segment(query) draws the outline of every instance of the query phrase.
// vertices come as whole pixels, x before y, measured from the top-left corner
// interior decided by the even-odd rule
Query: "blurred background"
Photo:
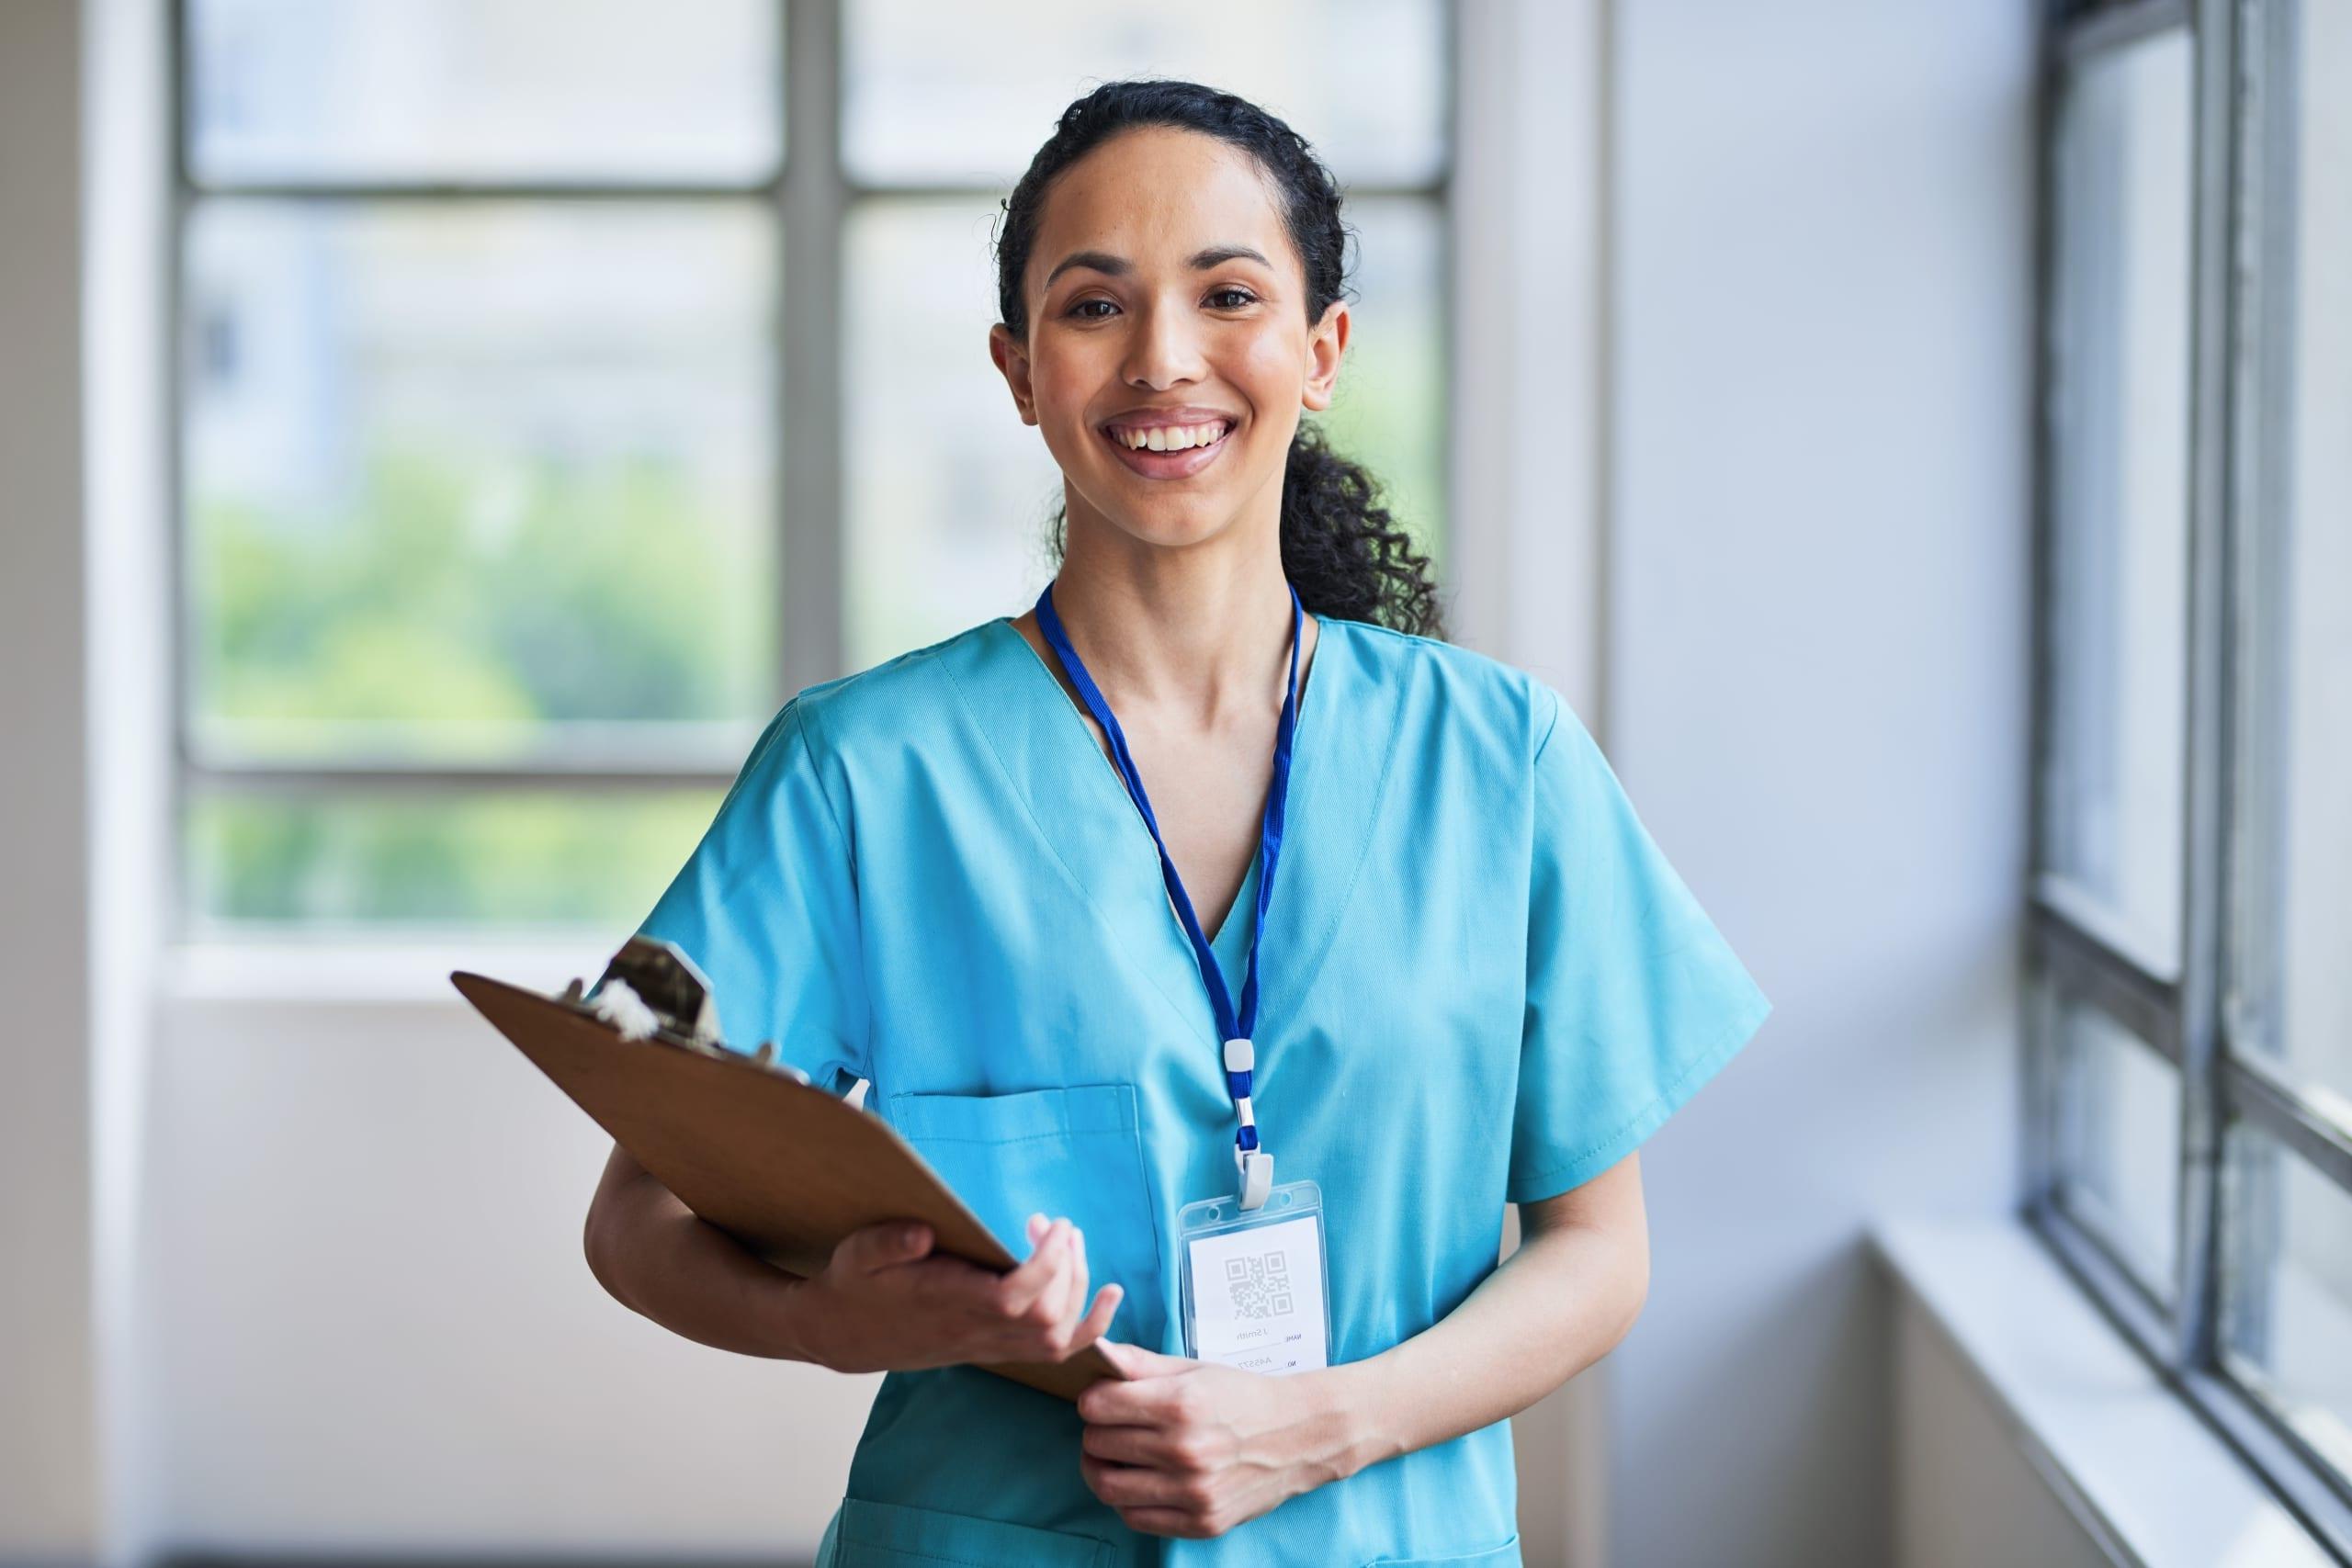
[[[691,850],[759,728],[792,693],[1024,606],[1043,583],[1057,471],[986,357],[996,206],[1069,100],[1111,76],[1187,75],[1253,96],[1313,141],[1348,188],[1355,329],[1329,428],[1441,566],[1454,639],[1540,673],[1577,703],[1658,841],[1777,1005],[1765,1031],[1643,1150],[1654,1259],[1647,1310],[1618,1350],[1518,1419],[1524,1560],[1579,1567],[2352,1562],[2352,0],[1931,4],[1929,0],[1272,0],[1198,15],[1021,0],[0,0],[0,1563],[808,1562],[878,1381],[725,1355],[673,1337],[606,1298],[582,1262],[580,1228],[608,1140],[455,997],[456,966],[548,988],[598,972]]]

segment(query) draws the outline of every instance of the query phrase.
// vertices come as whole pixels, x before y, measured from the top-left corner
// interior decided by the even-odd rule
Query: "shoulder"
[[[1434,737],[1491,751],[1498,762],[1515,758],[1521,766],[1531,762],[1556,725],[1577,725],[1571,706],[1555,688],[1527,670],[1459,645],[1359,620],[1324,616],[1326,631],[1345,638],[1354,663],[1372,685],[1396,694],[1400,734]]]
[[[791,718],[812,754],[826,761],[878,745],[915,743],[960,715],[964,700],[957,685],[962,672],[969,671],[1003,617],[992,617],[933,643],[900,653],[866,669],[802,688],[778,714],[779,722]]]

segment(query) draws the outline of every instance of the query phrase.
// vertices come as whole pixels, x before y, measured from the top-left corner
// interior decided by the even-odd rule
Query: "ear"
[[[998,322],[989,327],[989,351],[991,359],[1005,378],[1023,423],[1034,425],[1038,423],[1032,389],[1029,361],[1025,350],[1003,323]]]
[[[1318,412],[1329,407],[1351,328],[1351,315],[1345,299],[1336,299],[1328,306],[1321,320],[1311,329],[1306,346],[1306,376],[1302,393],[1302,403],[1307,410]]]

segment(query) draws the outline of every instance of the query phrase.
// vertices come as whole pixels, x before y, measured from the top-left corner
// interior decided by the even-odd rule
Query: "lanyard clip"
[[[1240,1131],[1235,1149],[1236,1166],[1241,1177],[1240,1207],[1244,1212],[1257,1209],[1264,1203],[1272,1185],[1272,1156],[1259,1146],[1250,1096],[1254,1057],[1254,1043],[1247,1037],[1227,1038],[1222,1048],[1229,1091],[1235,1096]]]
[[[1241,1174],[1240,1207],[1245,1213],[1263,1206],[1271,1190],[1274,1156],[1263,1148],[1245,1151],[1236,1148],[1236,1163]]]

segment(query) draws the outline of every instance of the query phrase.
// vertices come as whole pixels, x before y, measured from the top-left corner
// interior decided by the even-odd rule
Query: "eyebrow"
[[[1133,265],[1125,258],[1102,251],[1078,251],[1068,255],[1050,271],[1045,279],[1044,287],[1048,288],[1062,273],[1076,267],[1084,267],[1115,276],[1125,276],[1133,270]],[[1259,250],[1245,245],[1225,244],[1207,247],[1196,252],[1190,259],[1190,265],[1196,270],[1207,270],[1237,259],[1251,260],[1261,265],[1272,265]]]

